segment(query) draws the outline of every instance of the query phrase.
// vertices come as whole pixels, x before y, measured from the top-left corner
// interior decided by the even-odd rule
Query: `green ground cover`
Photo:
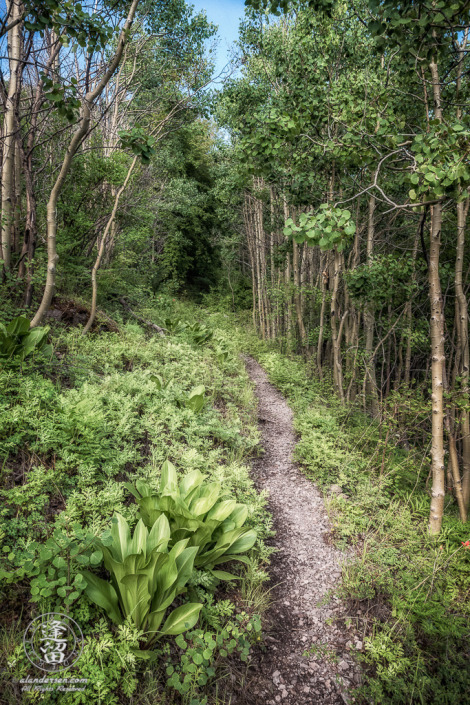
[[[248,458],[257,448],[256,404],[240,353],[253,354],[291,404],[299,440],[295,453],[305,473],[323,489],[336,542],[355,556],[343,575],[340,593],[351,605],[351,618],[364,644],[358,655],[366,672],[359,699],[386,705],[465,703],[470,684],[468,649],[468,607],[470,552],[461,544],[467,540],[451,504],[447,509],[444,529],[437,541],[426,536],[426,519],[429,509],[426,455],[417,449],[399,446],[386,419],[379,425],[352,408],[341,407],[327,380],[321,383],[312,375],[310,363],[299,357],[283,355],[258,339],[243,319],[161,296],[155,305],[139,309],[142,316],[168,328],[164,339],[134,324],[120,322],[120,333],[105,331],[83,338],[79,330],[56,325],[50,338],[55,352],[52,361],[39,354],[0,369],[0,451],[2,455],[2,660],[6,678],[5,702],[55,702],[53,694],[21,694],[13,682],[31,672],[21,644],[23,630],[33,615],[52,609],[64,610],[82,625],[86,649],[73,675],[88,678],[92,688],[83,693],[60,694],[60,703],[223,703],[218,681],[237,659],[246,660],[251,644],[260,638],[260,616],[267,602],[264,580],[269,551],[264,542],[271,530],[264,497],[257,494],[248,475]],[[183,634],[165,637],[152,646],[152,661],[141,660],[146,638],[131,617],[117,625],[87,595],[85,571],[107,578],[96,538],[105,536],[116,511],[135,529],[140,509],[126,484],[142,480],[157,491],[163,462],[168,459],[177,467],[178,481],[196,470],[223,488],[219,498],[248,505],[245,529],[257,531],[258,538],[246,562],[219,566],[241,577],[236,583],[219,581],[209,569],[193,570],[185,591],[171,607],[195,602],[203,605],[197,624]],[[341,496],[330,491],[332,484],[341,486]]]
[[[5,680],[3,702],[92,703],[160,703],[181,701],[194,704],[213,700],[230,653],[245,661],[251,644],[259,639],[262,588],[269,551],[263,541],[271,532],[264,498],[254,490],[246,462],[258,443],[254,396],[242,362],[234,352],[225,332],[195,323],[193,308],[186,310],[168,298],[160,301],[160,309],[143,312],[158,321],[173,316],[176,322],[165,338],[151,334],[136,324],[120,322],[120,332],[105,331],[84,337],[79,329],[55,325],[50,338],[54,351],[52,358],[37,353],[24,360],[11,359],[0,366],[0,413],[2,580],[1,650]],[[237,582],[219,580],[206,550],[204,565],[187,571],[183,595],[179,587],[169,610],[188,603],[203,605],[197,623],[178,637],[174,631],[154,643],[149,661],[143,622],[133,612],[119,616],[117,626],[110,617],[112,610],[97,606],[89,596],[86,576],[92,574],[103,581],[109,574],[101,563],[110,541],[111,518],[118,512],[134,531],[140,510],[126,484],[144,480],[155,492],[160,484],[162,464],[168,459],[174,464],[179,480],[198,470],[205,477],[203,487],[219,488],[218,497],[230,509],[236,502],[247,507],[242,529],[257,532],[256,544],[237,562],[214,566],[237,574]],[[86,639],[83,654],[73,671],[73,677],[89,678],[85,693],[22,693],[16,681],[32,674],[21,643],[25,627],[34,615],[50,611],[65,612],[78,622]],[[172,533],[168,550],[181,538]],[[190,564],[193,551],[187,548]]]

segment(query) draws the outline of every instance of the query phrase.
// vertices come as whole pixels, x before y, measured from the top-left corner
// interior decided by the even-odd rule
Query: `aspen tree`
[[[55,288],[56,276],[56,269],[58,258],[56,241],[57,237],[57,204],[60,193],[72,163],[74,156],[88,132],[90,125],[92,107],[101,94],[113,75],[120,62],[124,48],[128,38],[128,31],[132,25],[137,8],[140,0],[132,0],[126,19],[121,30],[116,49],[103,74],[94,87],[86,93],[81,103],[81,112],[79,124],[69,144],[58,175],[50,194],[47,206],[47,276],[42,300],[31,322],[31,328],[40,325],[51,303]]]
[[[9,76],[8,89],[6,97],[3,130],[2,174],[1,183],[1,248],[0,257],[3,261],[3,272],[9,272],[11,267],[11,257],[14,226],[14,216],[13,207],[15,195],[15,155],[17,148],[17,125],[16,112],[21,83],[22,57],[22,27],[23,5],[20,0],[7,0],[7,6],[12,26],[8,33],[8,48]]]

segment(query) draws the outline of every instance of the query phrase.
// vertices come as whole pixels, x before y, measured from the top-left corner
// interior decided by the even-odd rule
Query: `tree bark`
[[[445,360],[443,303],[439,269],[440,244],[442,221],[442,207],[441,202],[431,206],[431,223],[429,265],[429,289],[431,316],[430,323],[431,349],[432,405],[432,430],[431,453],[432,481],[431,502],[429,524],[429,534],[434,535],[439,534],[442,524],[445,494],[444,431],[443,379]],[[442,120],[440,85],[438,69],[435,59],[430,62],[430,69],[433,87],[434,105],[434,113],[437,120]]]
[[[300,254],[299,246],[293,239],[293,262],[294,284],[294,301],[296,313],[298,328],[300,337],[301,345],[305,345],[306,339],[306,332],[303,320],[302,312],[301,291],[301,279]]]
[[[319,329],[317,345],[317,352],[316,356],[317,370],[320,380],[323,376],[322,359],[324,328],[324,322],[326,306],[326,290],[328,278],[326,274],[328,270],[328,253],[324,257],[320,254],[320,279],[321,295],[322,295],[320,312]]]
[[[17,99],[21,81],[22,25],[19,21],[10,30],[8,34],[8,42],[9,74],[8,91],[6,97],[3,131],[2,177],[1,190],[1,251],[0,256],[3,261],[3,272],[9,272],[11,268],[11,257],[14,223],[13,205],[14,201],[14,181],[17,119],[16,120]],[[13,23],[23,15],[23,4],[17,0],[12,0],[6,3]]]
[[[380,419],[380,411],[378,398],[375,363],[375,359],[373,356],[373,348],[375,321],[374,310],[373,304],[368,302],[365,306],[364,313],[365,347],[365,370],[366,380],[364,385],[366,398],[365,403],[366,409],[374,419]],[[367,262],[370,267],[373,253],[375,233],[374,219],[375,207],[375,197],[371,194],[369,198],[367,241]]]
[[[97,288],[97,272],[100,266],[105,251],[106,243],[110,230],[115,220],[120,198],[126,187],[129,181],[138,159],[136,154],[129,168],[125,179],[122,185],[118,190],[115,199],[112,211],[102,236],[98,254],[93,267],[91,276],[92,284],[92,304],[89,318],[82,332],[83,335],[89,331],[94,321],[96,314]]]
[[[457,239],[455,273],[455,280],[457,335],[457,348],[459,352],[459,365],[455,371],[461,378],[461,383],[462,394],[466,395],[468,404],[468,395],[470,391],[469,378],[470,368],[468,317],[468,305],[463,286],[463,268],[466,220],[470,202],[468,198],[466,202],[457,203]],[[463,500],[467,509],[470,498],[470,415],[468,409],[464,408],[461,413],[462,453],[463,462],[462,482]]]
[[[341,339],[338,328],[339,314],[339,303],[338,299],[339,283],[341,267],[341,256],[335,247],[333,265],[333,284],[330,311],[331,321],[332,344],[333,354],[333,378],[337,392],[342,403],[344,403],[344,392],[341,351]],[[344,323],[344,317],[343,319],[341,323]]]

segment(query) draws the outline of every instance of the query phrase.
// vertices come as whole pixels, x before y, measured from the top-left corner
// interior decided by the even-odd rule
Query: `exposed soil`
[[[46,314],[46,318],[61,322],[70,327],[85,325],[89,317],[90,313],[89,309],[85,306],[70,299],[66,299],[58,297],[54,297],[51,308]],[[120,331],[117,324],[102,311],[98,311],[97,316],[91,329],[95,332],[111,331],[116,332]]]
[[[272,605],[264,618],[264,645],[254,651],[242,692],[237,693],[232,703],[247,705],[273,705],[280,702],[290,705],[333,705],[355,702],[347,691],[359,683],[359,667],[354,663],[353,652],[363,646],[344,621],[346,606],[333,594],[339,583],[346,556],[330,544],[331,529],[321,494],[292,461],[292,453],[296,440],[292,425],[292,412],[282,395],[269,383],[265,372],[255,360],[246,357],[247,370],[255,383],[259,404],[259,418],[264,455],[253,463],[254,479],[259,489],[267,490],[276,533],[273,544],[276,549],[270,568]]]

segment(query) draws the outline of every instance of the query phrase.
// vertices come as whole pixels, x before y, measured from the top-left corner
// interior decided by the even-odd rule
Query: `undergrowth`
[[[60,701],[68,705],[83,703],[184,704],[222,703],[218,685],[234,653],[241,662],[248,658],[250,646],[260,638],[260,615],[268,602],[263,584],[269,552],[263,541],[272,532],[264,498],[255,492],[245,463],[258,442],[254,397],[239,352],[254,354],[292,407],[297,434],[296,458],[306,474],[323,489],[336,543],[354,555],[342,572],[341,596],[350,603],[357,634],[362,634],[363,647],[357,654],[366,675],[355,697],[376,705],[465,705],[470,687],[468,632],[470,552],[462,545],[469,537],[449,497],[443,529],[437,541],[427,536],[429,458],[421,447],[402,443],[391,420],[377,424],[356,409],[339,405],[328,380],[318,381],[306,360],[274,351],[232,316],[161,297],[138,312],[168,330],[165,338],[154,336],[133,323],[119,321],[120,333],[104,332],[83,338],[79,329],[53,328],[53,359],[28,358],[14,368],[0,368],[0,433],[3,561],[1,654],[7,679],[3,695],[5,703],[55,702],[55,694],[21,693],[15,680],[30,672],[21,646],[22,630],[33,616],[60,604],[83,628],[86,647],[73,675],[90,679],[86,693],[61,694]],[[259,539],[239,574],[239,588],[214,581],[210,574],[199,570],[190,581],[190,591],[203,606],[197,627],[157,646],[152,663],[137,662],[135,652],[141,636],[128,622],[115,628],[87,597],[77,576],[84,566],[93,568],[92,541],[105,531],[115,510],[135,527],[138,509],[124,485],[139,479],[156,485],[165,459],[172,460],[181,475],[197,469],[222,485],[225,495],[249,506],[247,525],[257,530]]]
[[[196,315],[201,321],[196,325],[193,310],[163,297],[142,313],[161,324],[169,314],[182,322],[164,337],[156,336],[136,324],[118,320],[120,331],[81,336],[81,329],[55,325],[51,337],[54,353],[48,357],[34,355],[19,363],[0,366],[1,539],[1,656],[4,681],[2,703],[63,703],[69,705],[104,703],[190,703],[196,705],[213,702],[217,682],[231,653],[246,661],[251,644],[260,639],[260,611],[263,606],[264,567],[270,553],[263,540],[272,533],[264,497],[256,492],[248,474],[247,459],[258,443],[254,398],[242,362],[234,352],[225,333],[212,324],[205,334],[204,311]],[[124,484],[141,479],[156,488],[163,462],[170,459],[181,477],[195,470],[222,487],[222,497],[248,505],[247,527],[256,530],[258,538],[248,557],[248,565],[233,563],[229,572],[238,574],[238,590],[233,581],[222,582],[203,569],[196,571],[189,581],[189,591],[203,606],[197,625],[176,639],[163,639],[153,651],[151,664],[136,658],[142,636],[129,619],[116,627],[86,595],[82,569],[100,570],[101,552],[96,550],[97,537],[104,536],[115,511],[135,528],[139,509]],[[89,679],[84,692],[22,690],[20,679],[39,675],[26,659],[21,641],[27,624],[34,616],[51,611],[65,612],[79,624],[85,637],[83,654],[67,676]]]

